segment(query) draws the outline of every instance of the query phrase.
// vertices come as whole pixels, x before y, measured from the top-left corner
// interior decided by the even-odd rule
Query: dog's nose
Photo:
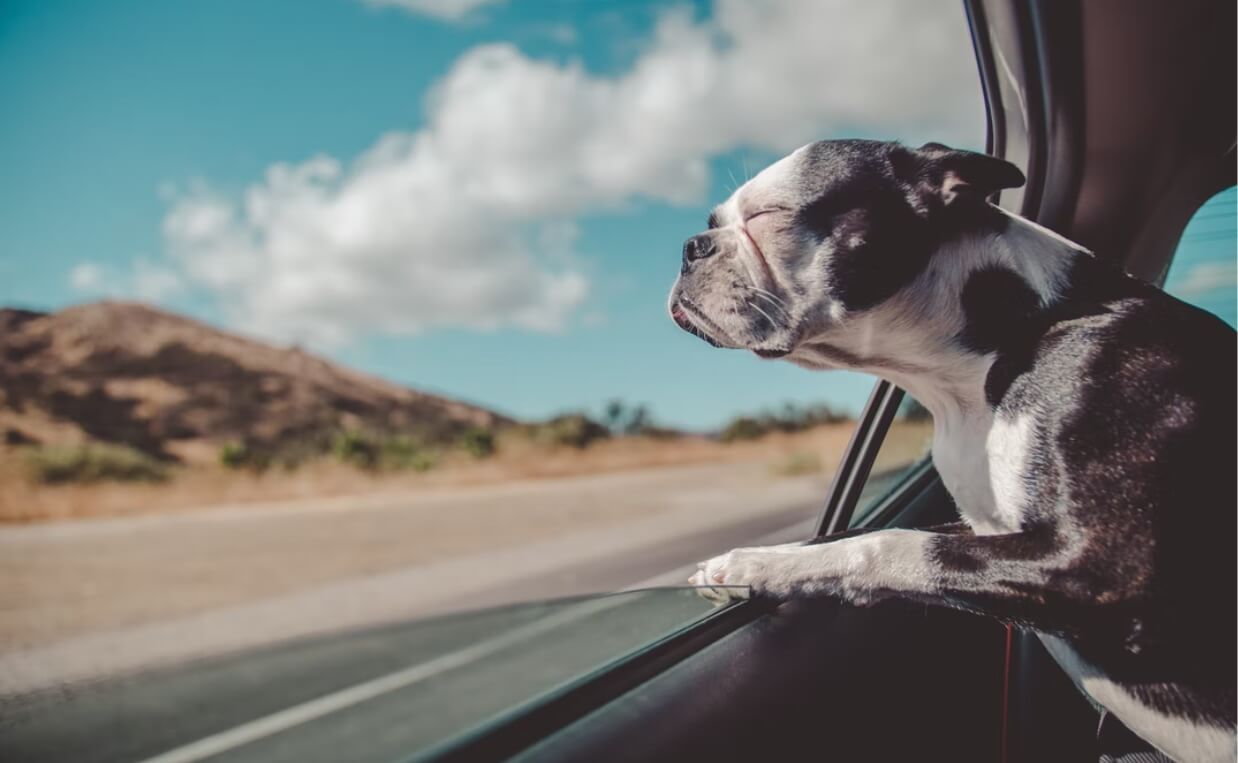
[[[717,250],[713,237],[707,234],[700,234],[690,238],[685,242],[683,250],[683,262],[685,266],[697,260],[706,258],[715,254]]]

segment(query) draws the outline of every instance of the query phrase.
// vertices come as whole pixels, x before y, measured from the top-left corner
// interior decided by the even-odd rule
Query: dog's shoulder
[[[1056,409],[1070,403],[1099,402],[1104,409],[1145,408],[1160,401],[1168,404],[1175,395],[1197,406],[1209,407],[1232,401],[1236,350],[1234,329],[1215,316],[1126,274],[1114,266],[1089,256],[1077,259],[1062,297],[1050,306],[1027,317],[1021,324],[1005,333],[986,381],[986,395],[992,407],[1012,411],[1041,407],[1046,402]]]

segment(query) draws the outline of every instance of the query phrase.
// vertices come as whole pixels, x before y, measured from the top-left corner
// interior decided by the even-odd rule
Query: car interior
[[[1098,713],[1053,662],[1033,634],[966,613],[894,601],[860,609],[819,602],[795,602],[775,608],[757,601],[728,608],[600,674],[453,742],[417,756],[418,760],[795,760],[827,754],[838,759],[1056,761],[1095,760]],[[1185,225],[1204,200],[1235,183],[1233,37],[1235,6],[1201,0],[1181,2],[967,0],[966,8],[987,106],[990,152],[1024,168],[1027,186],[1002,193],[996,202],[1123,264],[1135,276],[1161,284]],[[819,532],[826,535],[852,526],[925,527],[954,519],[951,500],[927,462],[911,472],[857,523],[851,521],[874,459],[903,396],[900,389],[878,382],[824,504]]]

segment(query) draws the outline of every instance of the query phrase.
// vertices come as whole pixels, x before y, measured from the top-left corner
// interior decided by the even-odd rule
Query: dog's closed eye
[[[760,237],[763,233],[767,232],[770,226],[776,224],[779,219],[779,214],[788,211],[781,208],[763,208],[746,215],[743,221],[743,226],[750,236]]]
[[[744,218],[744,223],[746,224],[757,218],[776,213],[789,211],[782,207],[770,207],[768,208],[763,208],[750,213]]]

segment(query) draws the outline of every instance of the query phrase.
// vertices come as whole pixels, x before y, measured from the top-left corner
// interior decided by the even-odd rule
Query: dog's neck
[[[959,235],[936,250],[924,271],[913,282],[877,308],[858,315],[804,343],[791,360],[812,367],[848,368],[881,376],[907,390],[931,412],[939,427],[956,428],[986,411],[985,382],[996,355],[971,349],[960,339],[968,326],[968,316],[963,306],[964,287],[977,271],[1001,268],[1019,276],[1036,295],[1041,309],[1057,304],[1067,289],[1073,263],[1087,251],[1041,226],[1001,210],[1005,224]]]

